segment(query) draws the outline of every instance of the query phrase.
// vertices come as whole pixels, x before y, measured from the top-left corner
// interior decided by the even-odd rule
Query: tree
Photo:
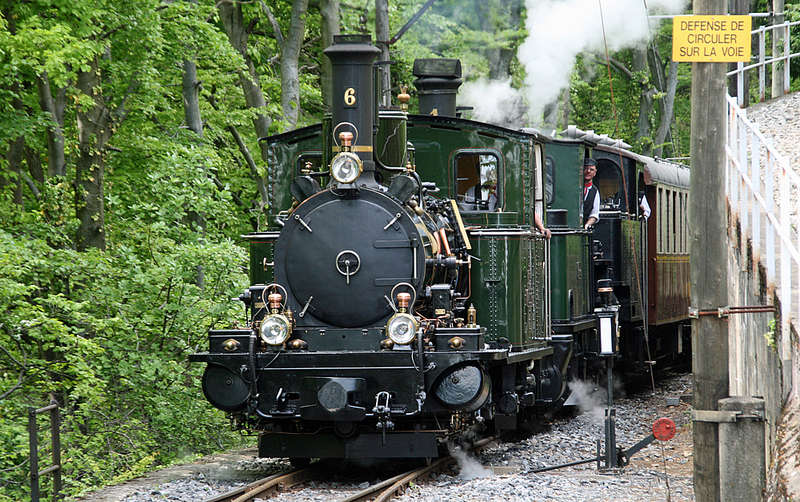
[[[64,113],[66,102],[66,87],[53,87],[46,70],[40,73],[37,78],[37,85],[41,110],[48,113],[52,122],[47,129],[47,150],[48,167],[47,172],[48,176],[66,176],[66,162],[64,148],[65,144],[64,129]]]
[[[501,80],[512,76],[512,62],[515,57],[518,44],[515,33],[518,33],[522,21],[522,0],[515,0],[500,2],[496,0],[490,1],[475,0],[475,8],[478,13],[477,17],[480,21],[480,29],[495,38],[495,42],[487,45],[485,52],[489,68],[488,77],[493,80]]]
[[[218,5],[219,15],[232,46],[243,58],[245,69],[239,71],[239,79],[247,106],[254,110],[253,124],[258,137],[265,137],[269,135],[269,131],[272,121],[267,110],[267,104],[260,86],[259,77],[253,60],[248,51],[248,39],[255,20],[245,24],[241,3],[227,0],[221,0]],[[261,143],[262,158],[265,162],[267,158],[266,145]],[[270,11],[266,4],[262,4],[267,11]]]
[[[297,125],[300,108],[299,63],[300,52],[304,38],[305,28],[305,18],[309,0],[294,0],[292,4],[290,27],[286,37],[282,37],[281,50],[281,103],[284,117],[287,122],[287,129],[292,129]]]
[[[321,19],[321,35],[320,48],[323,50],[332,44],[334,35],[340,34],[340,23],[339,0],[319,0],[319,7]],[[322,55],[321,60],[321,81],[323,106],[330,109],[331,104],[332,82],[332,71],[330,61]]]

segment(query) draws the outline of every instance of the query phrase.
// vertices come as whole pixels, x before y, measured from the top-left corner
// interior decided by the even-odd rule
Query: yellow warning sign
[[[691,16],[676,16],[673,21],[673,43],[672,60],[676,62],[730,62],[749,61],[751,56],[751,37],[752,21],[749,15],[695,15]]]

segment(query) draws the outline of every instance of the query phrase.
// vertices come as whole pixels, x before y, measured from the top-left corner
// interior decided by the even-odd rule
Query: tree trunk
[[[560,121],[557,125],[561,125],[561,130],[567,129],[570,119],[571,104],[569,88],[567,87],[562,90],[559,101],[560,115]]]
[[[197,71],[196,64],[192,59],[183,59],[182,91],[183,95],[185,122],[188,128],[201,138],[203,137],[203,130],[201,114],[199,106],[199,83],[197,80]],[[204,236],[206,232],[206,220],[202,214],[190,208],[187,212],[187,218],[191,225],[195,226],[197,230]],[[202,265],[197,265],[196,270],[196,284],[200,289],[204,289],[204,269]]]
[[[13,195],[13,202],[21,206],[23,202],[22,191],[22,171],[21,164],[25,145],[24,136],[21,135],[16,138],[9,141],[6,157],[9,172],[14,174],[11,176],[4,176],[0,177],[0,187],[10,184],[14,184]],[[11,34],[16,34],[15,16],[11,13],[9,8],[5,8],[2,12],[4,18],[8,20],[8,29]],[[19,97],[12,98],[12,105],[15,110],[24,113],[24,105]],[[20,91],[18,82],[12,81],[11,87],[12,95],[20,96]]]
[[[240,3],[224,2],[218,2],[218,11],[231,44],[242,56],[248,69],[246,73],[240,72],[240,81],[246,102],[249,107],[255,109],[259,112],[253,120],[255,130],[258,137],[265,137],[269,135],[271,120],[266,112],[266,103],[253,62],[247,52],[247,41],[248,35],[244,22]],[[267,161],[267,146],[265,142],[259,142],[262,160]]]
[[[79,72],[77,86],[79,91],[92,99],[92,105],[78,108],[77,115],[78,137],[79,141],[76,165],[75,188],[76,215],[80,222],[76,238],[76,246],[78,250],[84,250],[91,247],[105,249],[104,215],[104,148],[111,135],[111,114],[106,106],[103,96],[99,91],[100,81],[98,62],[95,56],[88,72]]]
[[[287,122],[286,129],[294,129],[297,124],[300,111],[299,66],[299,58],[305,31],[305,17],[308,6],[308,0],[294,0],[292,5],[291,22],[289,31],[284,41],[281,53],[281,103],[283,115]]]
[[[26,145],[24,151],[25,157],[28,167],[28,171],[32,179],[41,184],[45,183],[45,174],[42,165],[41,159],[38,152],[32,148]]]
[[[248,148],[239,134],[237,129],[233,126],[227,126],[228,130],[234,138],[245,161],[250,171],[253,178],[257,180],[257,187],[261,201],[260,208],[263,209],[267,204],[269,200],[265,183],[258,173],[257,167]]]
[[[320,13],[322,18],[321,25],[321,40],[322,50],[333,44],[333,36],[340,34],[340,27],[339,0],[320,0]],[[322,93],[323,105],[330,111],[332,102],[332,70],[330,60],[326,57],[322,57],[321,74]]]
[[[66,88],[57,88],[54,96],[47,72],[44,72],[37,77],[37,83],[40,105],[42,110],[50,114],[52,123],[47,131],[48,163],[47,176],[64,176],[66,164],[64,146],[64,112],[66,97]]]
[[[269,131],[271,120],[266,112],[266,102],[260,87],[258,77],[252,60],[247,53],[247,39],[248,35],[245,29],[241,8],[241,4],[237,3],[218,2],[218,8],[219,14],[231,44],[242,56],[248,68],[248,73],[240,72],[240,81],[247,105],[260,111],[252,121],[258,138],[269,136]],[[264,196],[266,190],[263,177],[256,171],[251,173],[259,188],[262,207],[267,206],[267,200]],[[258,141],[262,160],[268,162],[268,144],[264,141]],[[262,4],[265,10],[270,14],[266,4]],[[275,34],[280,38],[280,30]]]
[[[678,62],[671,62],[669,68],[669,72],[666,92],[663,98],[664,106],[654,140],[655,148],[654,152],[656,157],[662,156],[665,142],[670,134],[673,117],[675,97],[678,78]],[[671,152],[675,148],[671,146]]]
[[[644,141],[645,138],[651,139],[651,127],[650,118],[653,108],[653,91],[648,79],[643,79],[637,82],[640,86],[640,101],[636,140],[642,149],[642,154],[647,155],[651,154],[653,146],[651,141]],[[647,70],[647,54],[648,48],[636,48],[632,50],[632,67],[634,78],[638,80],[643,73]]]
[[[199,104],[199,83],[197,80],[197,72],[196,63],[190,59],[184,59],[183,64],[183,74],[182,83],[184,107],[185,120],[187,127],[201,137],[203,136],[203,130]]]
[[[512,46],[499,48],[494,48],[487,50],[487,57],[489,64],[489,78],[493,80],[502,79],[507,79],[511,74],[511,63],[517,51],[517,44],[509,42]],[[511,29],[518,28],[521,24],[522,4],[521,0],[508,0],[501,6],[494,5],[494,9],[499,9],[508,8],[508,22],[506,27]],[[484,23],[483,31],[495,31],[492,27],[488,26]],[[488,21],[492,18],[486,15],[486,20]]]
[[[389,47],[388,42],[390,38],[389,27],[388,0],[375,0],[375,16],[376,44],[381,51],[380,61],[390,61]],[[391,73],[389,64],[380,65],[380,83],[381,91],[379,105],[384,106],[391,106]]]
[[[10,140],[6,158],[8,165],[8,171],[14,175],[5,179],[9,184],[13,184],[13,202],[18,205],[23,205],[22,178],[22,169],[21,165],[25,146],[24,136],[20,136],[11,141]]]
[[[651,73],[651,77],[655,79],[656,86],[656,90],[667,95],[665,99],[659,99],[657,103],[660,117],[658,129],[662,131],[663,137],[659,138],[658,131],[654,140],[655,145],[662,145],[666,141],[671,141],[671,124],[673,117],[673,108],[675,95],[675,91],[677,84],[677,67],[671,63],[670,68],[675,71],[671,73],[670,78],[675,78],[673,85],[672,95],[669,96],[670,88],[670,84],[664,74],[664,65],[654,44],[651,44],[648,51],[648,57]]]

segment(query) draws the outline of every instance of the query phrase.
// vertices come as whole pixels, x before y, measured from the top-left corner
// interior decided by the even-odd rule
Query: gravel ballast
[[[665,443],[655,442],[633,457],[629,466],[609,472],[598,472],[595,462],[542,473],[533,473],[538,468],[594,457],[596,439],[603,439],[604,394],[592,388],[581,387],[582,403],[572,416],[558,416],[542,426],[543,430],[522,439],[504,441],[486,448],[476,458],[460,454],[458,473],[442,474],[412,485],[397,501],[579,501],[583,500],[646,501],[669,500],[676,502],[694,500],[692,485],[692,456],[690,407],[687,401],[691,393],[691,375],[685,374],[663,380],[655,394],[647,391],[615,400],[618,446],[627,449],[650,433],[653,422],[663,415],[675,420],[679,432],[672,441]],[[286,459],[255,459],[255,449],[210,457],[194,463],[162,470],[140,479],[101,491],[81,499],[88,502],[109,501],[140,502],[174,501],[179,502],[202,501],[254,480],[290,468]],[[326,501],[342,499],[380,479],[381,475],[363,466],[354,465],[345,469],[351,476],[343,476],[341,466],[333,467],[327,479],[306,484],[269,499],[277,502]],[[679,404],[667,407],[667,398]]]

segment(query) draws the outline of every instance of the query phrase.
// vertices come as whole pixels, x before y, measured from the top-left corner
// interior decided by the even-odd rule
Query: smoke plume
[[[481,81],[463,86],[461,101],[475,108],[473,115],[474,119],[509,125],[513,113],[527,108],[527,125],[541,125],[543,112],[547,106],[556,102],[561,91],[568,87],[576,56],[582,53],[604,54],[606,43],[610,52],[645,44],[656,30],[656,21],[650,22],[643,0],[525,0],[527,11],[526,25],[528,36],[519,48],[517,56],[527,72],[523,90],[512,89],[507,81],[499,82]],[[688,0],[650,0],[646,3],[650,13],[677,14],[683,12]]]

